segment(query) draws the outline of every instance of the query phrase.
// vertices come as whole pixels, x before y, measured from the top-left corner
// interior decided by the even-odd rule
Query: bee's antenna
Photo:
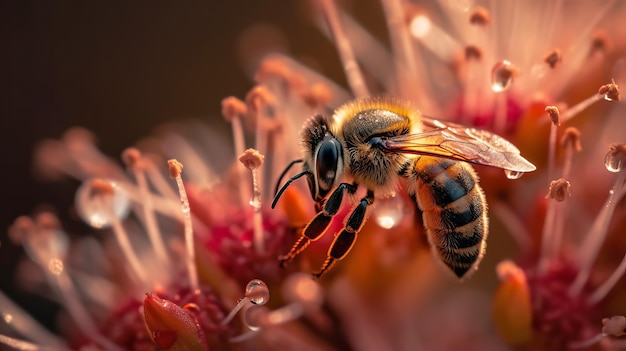
[[[298,163],[301,163],[305,160],[301,159],[295,159],[288,164],[280,175],[276,184],[275,189],[275,193],[274,191],[275,196],[277,195],[279,188],[280,183],[281,183],[283,178],[291,168],[293,166]]]
[[[288,179],[286,183],[278,190],[277,191],[271,205],[271,208],[274,209],[277,202],[284,192],[289,185],[294,181],[307,174],[312,175],[312,172],[308,171],[303,171],[299,173]],[[293,160],[292,164],[298,163],[294,161]],[[286,173],[286,169],[285,172],[283,173]]]

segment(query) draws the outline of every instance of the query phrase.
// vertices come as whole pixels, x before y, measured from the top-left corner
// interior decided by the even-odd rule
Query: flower
[[[562,5],[535,1],[484,7],[461,1],[434,6],[383,0],[383,9],[390,36],[391,52],[331,1],[317,2],[322,30],[335,42],[346,73],[349,91],[291,58],[276,53],[260,60],[254,78],[256,84],[243,100],[230,96],[222,101],[222,113],[232,128],[232,149],[219,132],[199,124],[174,125],[122,154],[124,169],[98,151],[89,132],[73,128],[60,140],[43,143],[37,156],[37,165],[50,174],[65,174],[81,181],[74,206],[83,221],[111,236],[70,240],[56,217],[48,211],[15,220],[11,237],[22,245],[44,276],[29,285],[53,287],[72,322],[65,323],[64,340],[39,328],[18,307],[6,302],[5,319],[25,340],[0,334],[2,343],[18,349],[31,349],[35,344],[87,349],[234,349],[238,348],[329,349],[505,349],[507,345],[522,349],[572,349],[620,342],[624,324],[619,299],[606,294],[619,290],[626,260],[616,265],[626,247],[616,234],[625,217],[615,209],[624,194],[623,144],[612,144],[606,157],[607,170],[619,172],[605,206],[594,220],[586,205],[598,207],[598,194],[606,194],[608,176],[593,164],[609,134],[597,120],[562,133],[560,125],[590,118],[583,110],[605,100],[607,106],[593,107],[609,127],[624,125],[614,117],[620,113],[618,87],[624,78],[619,71],[611,82],[607,72],[620,64],[624,52],[618,25],[625,6],[611,3]],[[435,264],[410,195],[399,192],[377,200],[350,256],[316,281],[307,275],[326,259],[333,235],[311,238],[299,235],[322,205],[311,199],[311,189],[296,175],[281,189],[281,180],[295,172],[283,169],[300,158],[300,130],[310,116],[327,112],[353,98],[387,94],[413,101],[425,114],[504,134],[540,165],[538,173],[510,183],[522,174],[478,168],[492,209],[489,253],[477,274],[460,285]],[[328,211],[337,216],[312,223],[340,232],[353,207],[346,204]],[[602,144],[574,157],[578,139]],[[600,263],[593,265],[603,242],[616,241]],[[501,238],[507,230],[519,243],[519,253]],[[371,208],[369,195],[359,193],[363,210]],[[280,268],[277,257],[288,253],[289,266]],[[507,258],[496,267],[501,284],[493,280],[495,261]],[[486,319],[490,301],[493,305],[493,322]],[[270,206],[269,198],[276,192],[283,195]],[[348,231],[348,250],[357,234]],[[346,226],[361,227],[351,216]],[[248,139],[254,140],[254,149],[246,149]],[[562,147],[557,142],[558,134],[564,134]],[[580,249],[568,242],[581,241]],[[569,28],[581,28],[574,36]],[[613,274],[605,270],[617,266]]]

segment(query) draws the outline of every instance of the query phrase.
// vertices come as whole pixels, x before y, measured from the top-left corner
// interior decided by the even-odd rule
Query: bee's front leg
[[[342,202],[345,190],[352,194],[356,192],[357,188],[357,184],[341,183],[333,192],[329,197],[323,208],[307,225],[304,229],[302,235],[292,247],[287,255],[279,257],[280,264],[284,267],[289,262],[295,258],[299,254],[313,241],[317,240],[324,234],[330,223],[332,218],[338,211]]]
[[[329,249],[327,258],[320,270],[320,271],[315,274],[318,278],[322,275],[334,265],[336,260],[341,260],[347,255],[354,245],[358,233],[361,229],[364,223],[367,206],[372,204],[374,200],[374,196],[373,191],[368,190],[367,195],[361,199],[359,204],[355,207],[347,221],[345,227],[335,238]]]

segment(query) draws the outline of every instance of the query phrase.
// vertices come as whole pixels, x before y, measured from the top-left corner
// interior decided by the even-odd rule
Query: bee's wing
[[[534,171],[536,167],[520,155],[520,151],[510,142],[497,135],[484,130],[475,129],[424,118],[423,124],[427,130],[423,133],[402,135],[391,137],[383,141],[383,146],[390,152],[426,155],[449,158],[472,163],[493,166],[513,171],[524,172]]]

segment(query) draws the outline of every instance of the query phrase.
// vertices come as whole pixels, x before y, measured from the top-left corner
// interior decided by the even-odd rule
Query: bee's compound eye
[[[338,141],[335,138],[329,137],[322,141],[317,152],[316,163],[316,175],[318,178],[318,182],[319,190],[325,193],[333,186],[339,165],[341,154],[341,147]]]

